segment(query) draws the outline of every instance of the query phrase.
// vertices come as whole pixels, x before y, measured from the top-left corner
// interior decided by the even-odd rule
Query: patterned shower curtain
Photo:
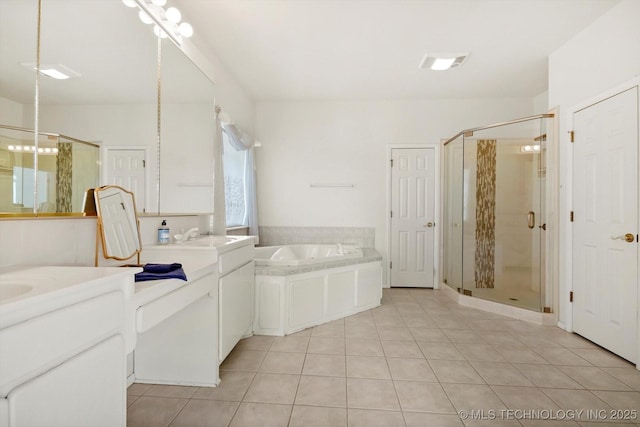
[[[72,144],[59,142],[57,145],[58,151],[56,159],[56,212],[72,212]]]
[[[496,193],[496,140],[478,140],[477,147],[476,192],[476,223],[475,238],[476,242],[475,259],[475,276],[476,288],[493,288],[495,275],[495,215]]]

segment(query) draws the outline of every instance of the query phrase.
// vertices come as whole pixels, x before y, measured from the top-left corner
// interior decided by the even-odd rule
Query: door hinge
[[[393,213],[391,210],[390,212],[390,216],[392,219],[393,215]]]
[[[391,159],[390,162],[391,168],[393,168],[393,159]]]
[[[143,169],[144,168],[146,167],[146,160],[142,160]]]
[[[571,211],[570,214],[570,222],[574,222],[574,211]]]
[[[570,132],[569,130],[570,138],[570,142],[573,143],[574,143],[575,138],[575,134],[573,130],[571,130]]]
[[[573,302],[573,291],[570,291],[569,294],[569,301],[572,302]]]
[[[444,280],[444,284],[447,284],[448,283],[446,277]]]
[[[390,269],[392,269],[392,263],[390,260]]]

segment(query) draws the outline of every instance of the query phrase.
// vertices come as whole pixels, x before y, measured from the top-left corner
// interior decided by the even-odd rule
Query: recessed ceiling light
[[[433,70],[440,71],[461,66],[469,56],[468,52],[464,53],[426,53],[419,65],[419,68],[427,68]]]
[[[55,79],[62,80],[68,79],[74,77],[80,77],[80,74],[61,64],[41,64],[39,69],[40,73],[47,76]],[[20,64],[26,68],[35,71],[36,67],[34,63],[28,63],[24,62]]]

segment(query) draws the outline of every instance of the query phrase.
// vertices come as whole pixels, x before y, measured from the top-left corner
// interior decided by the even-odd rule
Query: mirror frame
[[[120,261],[125,261],[137,256],[137,265],[140,265],[140,254],[142,250],[142,241],[140,233],[140,222],[138,218],[135,203],[135,198],[133,193],[121,187],[114,185],[107,185],[93,190],[95,205],[95,209],[97,216],[96,239],[95,266],[98,266],[99,254],[99,240],[102,244],[102,254],[105,259],[114,259]],[[105,224],[104,207],[101,199],[119,194],[123,197],[121,204],[128,221],[128,228],[136,230],[135,236],[137,239],[131,253],[127,256],[120,256],[110,253],[109,248],[113,242],[119,236],[113,236],[105,230],[105,225],[109,228],[113,225],[108,222]],[[91,193],[91,188],[87,193]],[[106,219],[111,219],[107,215]]]

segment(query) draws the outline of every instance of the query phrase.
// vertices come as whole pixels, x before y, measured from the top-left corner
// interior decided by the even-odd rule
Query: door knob
[[[634,235],[630,233],[627,233],[624,235],[613,237],[612,235],[611,239],[614,240],[625,240],[625,241],[630,243],[634,241],[635,240],[635,236]]]
[[[435,226],[435,223],[433,222],[429,222],[423,226],[428,227],[430,228]]]

